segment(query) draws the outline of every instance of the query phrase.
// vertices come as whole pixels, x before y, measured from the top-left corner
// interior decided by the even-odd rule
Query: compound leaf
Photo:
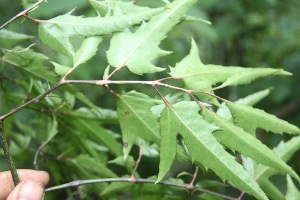
[[[196,3],[196,0],[178,0],[169,5],[168,5],[164,12],[156,16],[152,17],[148,23],[143,23],[135,33],[131,33],[130,31],[125,31],[120,33],[116,33],[113,37],[111,41],[110,47],[107,53],[107,57],[110,65],[116,68],[118,67],[127,66],[131,72],[136,74],[141,75],[145,73],[153,73],[162,71],[165,69],[154,66],[151,61],[155,59],[168,54],[169,52],[161,50],[158,46],[163,39],[165,39],[167,33],[178,23],[180,19],[192,4]]]
[[[254,196],[258,199],[268,199],[258,185],[239,163],[236,162],[232,156],[225,151],[223,147],[215,138],[212,133],[219,128],[207,122],[198,114],[199,106],[194,102],[189,102],[183,101],[173,105],[172,108],[166,107],[161,114],[160,125],[161,123],[161,147],[159,171],[158,181],[161,180],[169,169],[175,157],[176,152],[177,134],[181,135],[187,148],[191,155],[192,159],[200,162],[204,166],[213,170],[218,176],[224,180],[228,180],[238,187],[242,189],[246,192]]]

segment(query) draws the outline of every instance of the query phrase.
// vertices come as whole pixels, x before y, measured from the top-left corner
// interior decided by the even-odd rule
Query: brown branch
[[[138,159],[137,158],[136,164],[133,171],[131,176],[132,182],[135,182],[136,178],[135,179],[135,174],[140,163],[141,159],[143,155],[143,145],[140,146],[140,147]]]
[[[74,181],[64,184],[48,188],[45,189],[46,192],[72,187],[77,187],[82,185],[100,183],[104,183],[121,182],[125,182],[132,183],[132,179],[133,178],[130,177],[126,178],[113,178],[101,179],[81,180]],[[169,182],[161,181],[162,182],[157,182],[154,180],[143,179],[137,178],[136,180],[135,178],[135,183],[139,183],[156,184],[177,187],[185,189],[187,188],[188,184],[181,184]],[[224,199],[233,200],[237,200],[237,198],[235,198],[221,194],[211,191],[197,187],[194,187],[193,191],[194,190],[213,195]]]
[[[196,165],[195,171],[193,175],[192,181],[190,182],[186,188],[190,190],[194,190],[195,186],[194,187],[194,183],[196,179],[198,174],[198,169],[199,169]]]
[[[1,30],[8,25],[17,19],[22,16],[26,16],[28,12],[29,12],[35,8],[43,2],[46,0],[40,0],[28,8],[19,13],[12,18],[1,26],[0,29]]]

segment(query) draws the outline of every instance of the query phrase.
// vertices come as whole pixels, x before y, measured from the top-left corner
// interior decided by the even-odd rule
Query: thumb
[[[17,185],[14,189],[10,194],[7,199],[8,200],[42,200],[44,195],[44,186],[40,183],[36,181],[24,181]]]

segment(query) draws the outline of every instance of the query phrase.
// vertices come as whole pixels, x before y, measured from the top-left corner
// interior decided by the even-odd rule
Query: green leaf
[[[259,91],[247,96],[243,98],[238,99],[235,103],[247,105],[253,106],[254,105],[260,101],[264,98],[269,95],[270,91],[270,89],[264,89],[266,90]],[[224,102],[223,102],[219,108],[218,109],[216,113],[220,116],[225,119],[230,120],[232,119],[232,116],[229,109]]]
[[[58,52],[68,56],[73,57],[75,54],[75,52],[72,44],[71,43],[69,38],[67,37],[63,37],[63,31],[53,25],[45,23],[43,23],[39,25],[38,30],[38,34],[40,39],[44,44],[48,46],[52,49]]]
[[[250,134],[255,135],[256,129],[257,128],[261,128],[267,131],[271,131],[275,133],[281,134],[283,133],[296,134],[300,134],[300,129],[297,127],[285,121],[278,118],[273,115],[269,114],[262,110],[254,108],[250,106],[245,105],[226,102],[228,107],[230,110],[233,117],[233,120],[236,125],[242,128],[247,132],[252,133]]]
[[[272,182],[267,179],[265,179],[263,180],[258,182],[260,186],[267,195],[270,198],[268,199],[277,200],[283,200],[285,199],[283,194]]]
[[[34,37],[29,35],[28,35],[11,31],[9,30],[4,29],[0,30],[0,47],[4,47],[11,46],[8,44],[14,44],[16,42],[20,42],[26,40],[32,39]]]
[[[51,123],[47,123],[47,133],[48,139],[47,137],[47,142],[51,141],[57,134],[58,132],[58,123],[54,114],[51,121]]]
[[[92,36],[108,34],[116,31],[120,31],[125,28],[140,23],[144,20],[148,19],[152,16],[158,14],[164,10],[162,9],[155,9],[148,12],[144,12],[132,13],[125,15],[119,16],[97,17],[90,17],[84,18],[80,16],[72,16],[70,12],[64,15],[59,16],[39,24],[38,32],[41,40],[44,44],[48,46],[54,50],[69,56],[73,57],[75,54],[74,50],[69,38],[72,36],[81,36],[90,37]]]
[[[118,156],[122,155],[122,152],[121,145],[117,142],[115,137],[107,130],[101,127],[97,122],[92,120],[76,119],[76,122],[75,120],[74,124],[78,129],[84,129],[86,133],[87,132],[89,133],[89,137],[91,137],[95,139],[93,140],[101,141],[105,146],[109,148],[110,152],[115,155]]]
[[[76,53],[73,59],[73,66],[76,67],[81,64],[84,63],[93,57],[98,49],[98,45],[102,42],[103,38],[98,36],[93,36],[95,37],[89,37],[84,40],[80,48],[79,49]]]
[[[132,146],[137,138],[140,137],[147,142],[153,141],[159,144],[159,124],[156,116],[151,113],[150,108],[157,104],[157,100],[152,99],[146,95],[140,93],[134,92],[129,93],[121,96],[117,104],[117,113],[119,118],[122,134],[123,145],[123,149],[124,157],[126,158],[131,150]]]
[[[238,100],[234,102],[236,103],[246,105],[252,106],[256,104],[262,100],[263,99],[270,94],[271,89],[264,89],[266,90],[262,90],[249,95],[243,98],[238,99]]]
[[[237,187],[254,196],[258,199],[268,199],[258,185],[244,169],[240,164],[236,162],[234,158],[224,150],[223,146],[218,143],[212,133],[219,128],[208,123],[198,114],[199,106],[194,102],[187,102],[183,101],[169,107],[166,107],[162,113],[160,121],[161,125],[161,147],[159,171],[158,181],[161,180],[169,169],[175,157],[176,151],[176,138],[179,133],[182,136],[185,144],[190,152],[192,159],[200,162],[204,166],[213,170],[221,179],[230,181]]]
[[[83,107],[81,107],[67,114],[73,116],[83,118],[96,120],[100,122],[107,123],[111,123],[116,124],[118,120],[118,118],[116,112],[113,110],[100,108],[98,107],[89,108]]]
[[[114,8],[116,5],[116,4],[121,8],[123,13],[127,14],[139,12],[147,12],[151,10],[155,10],[152,8],[135,5],[133,1],[128,2],[111,0],[102,1],[96,0],[89,0],[90,3],[97,13],[98,13],[103,16],[110,12],[110,10]]]
[[[50,62],[54,65],[54,69],[55,71],[58,75],[62,75],[62,76],[64,75],[72,69],[69,67],[64,66],[52,61]]]
[[[110,47],[107,53],[107,57],[110,65],[115,68],[124,66],[128,67],[130,71],[136,74],[141,75],[145,73],[153,73],[162,71],[165,69],[154,66],[151,61],[165,55],[171,53],[166,51],[161,50],[158,46],[163,39],[165,39],[167,33],[178,23],[180,19],[192,4],[196,3],[196,0],[176,0],[171,4],[167,6],[166,10],[162,13],[156,16],[152,17],[148,23],[143,23],[135,33],[131,33],[130,31],[126,31],[119,33],[115,33],[111,41]]]
[[[279,69],[259,68],[253,68],[231,67],[225,67],[218,65],[213,65],[209,64],[207,65],[203,64],[199,57],[199,53],[197,47],[197,45],[193,39],[192,41],[191,50],[188,56],[187,56],[177,64],[174,68],[170,68],[170,74],[172,77],[181,78],[183,79],[185,84],[188,89],[207,91],[211,91],[213,86],[218,83],[224,83],[216,88],[222,88],[227,86],[236,85],[247,84],[258,78],[265,76],[272,75],[290,75],[290,73],[284,71]]]
[[[300,193],[296,186],[294,184],[290,176],[287,175],[287,190],[285,198],[287,200],[296,200],[300,199]]]
[[[230,122],[222,118],[213,112],[206,109],[204,109],[201,114],[204,116],[204,119],[216,125],[222,129],[214,132],[214,136],[216,137],[218,141],[234,151],[237,151],[248,157],[250,157],[254,160],[265,165],[269,166],[282,172],[290,174],[297,179],[300,180],[297,174],[283,161],[275,155],[271,149],[270,149],[259,140],[255,137],[247,133],[241,128],[236,126]]]
[[[31,49],[25,49],[21,47],[17,47],[12,50],[13,51],[6,52],[4,56],[3,55],[2,60],[11,64],[19,68],[20,69],[30,73],[38,77],[46,80],[50,82],[51,83],[55,83],[57,82],[57,78],[54,72],[50,71],[44,64],[48,59],[49,58],[40,53],[35,52]]]
[[[109,34],[113,32],[120,31],[127,27],[129,27],[133,25],[138,24],[145,20],[148,20],[149,18],[162,12],[163,10],[162,8],[158,8],[147,12],[140,12],[127,14],[125,15],[101,17],[88,17],[84,18],[80,16],[73,16],[70,12],[66,14],[59,16],[49,20],[44,21],[38,26],[42,26],[50,33],[53,31],[61,30],[61,32],[57,32],[56,37],[60,37],[83,36],[88,37],[100,35]]]
[[[103,177],[107,177],[114,178],[118,177],[117,175],[103,164],[91,157],[87,155],[83,154],[84,155],[80,155],[74,159],[74,164],[82,170],[86,171],[86,172],[99,175],[100,173]]]
[[[278,146],[273,149],[274,152],[277,156],[279,158],[286,162],[300,149],[300,136],[296,136],[298,137],[294,137],[288,141],[287,142],[281,141]],[[274,169],[267,166],[258,165],[258,166],[255,171],[255,181],[256,179],[259,183],[262,179],[263,180],[267,179],[274,174],[277,174],[278,172],[274,170]]]

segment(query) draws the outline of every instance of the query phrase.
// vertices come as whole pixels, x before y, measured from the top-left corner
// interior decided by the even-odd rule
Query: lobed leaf
[[[182,136],[185,144],[192,157],[192,159],[200,162],[204,166],[213,170],[221,179],[230,181],[237,187],[254,196],[258,199],[268,199],[258,185],[244,169],[240,164],[236,162],[232,156],[225,151],[222,145],[220,145],[211,132],[217,131],[218,127],[208,123],[198,114],[199,108],[195,102],[189,102],[183,101],[173,105],[172,108],[166,107],[161,114],[160,125],[161,123],[161,148],[158,181],[162,179],[171,166],[176,154],[176,138],[179,133]]]
[[[227,105],[230,110],[233,117],[233,120],[236,125],[242,128],[247,132],[252,133],[250,134],[255,135],[256,129],[257,128],[261,128],[267,131],[272,131],[272,132],[281,134],[283,133],[296,134],[300,134],[300,129],[297,127],[285,121],[278,118],[273,115],[269,114],[262,110],[254,108],[250,106],[239,104],[238,104],[227,102]]]
[[[136,74],[141,75],[145,73],[153,73],[162,71],[165,69],[154,66],[151,61],[165,55],[171,53],[166,51],[161,50],[158,46],[163,39],[165,39],[167,33],[178,23],[180,19],[188,9],[192,5],[197,1],[195,0],[177,0],[168,5],[164,12],[156,16],[152,17],[148,23],[143,23],[134,34],[129,31],[125,31],[120,33],[115,33],[111,41],[110,47],[107,53],[107,57],[110,65],[115,68],[124,66],[128,67],[130,71]]]
[[[227,67],[225,67],[218,65],[207,65],[203,64],[199,57],[199,52],[196,44],[194,40],[192,40],[191,49],[190,53],[183,59],[173,68],[170,68],[170,76],[183,79],[185,84],[188,89],[206,91],[211,91],[214,85],[218,83],[223,83],[214,89],[222,88],[228,86],[246,84],[250,83],[254,80],[261,77],[265,76],[274,75],[289,75],[291,74],[280,69],[258,68]],[[205,97],[211,100],[211,97]]]
[[[117,104],[117,112],[119,119],[122,133],[123,147],[123,151],[125,159],[126,159],[134,143],[139,136],[147,142],[153,141],[159,144],[159,124],[156,116],[151,113],[150,108],[157,104],[157,100],[152,99],[146,95],[141,93],[131,92],[121,96]]]
[[[290,174],[297,179],[300,180],[300,179],[294,170],[274,154],[272,150],[270,149],[259,140],[255,137],[247,133],[241,128],[236,126],[230,122],[222,118],[213,112],[206,109],[204,109],[201,114],[203,115],[204,119],[216,125],[222,129],[214,132],[214,135],[220,143],[224,144],[227,147],[234,151],[237,151],[248,157],[250,157],[254,160],[262,164],[269,166],[282,172]]]

